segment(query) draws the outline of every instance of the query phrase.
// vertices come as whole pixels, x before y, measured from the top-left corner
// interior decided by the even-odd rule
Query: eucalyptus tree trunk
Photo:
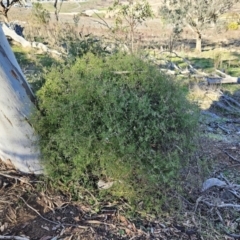
[[[42,173],[42,168],[40,164],[40,153],[37,144],[37,137],[32,126],[28,119],[32,111],[35,107],[35,98],[33,93],[27,82],[4,34],[0,24],[0,100],[0,159],[7,163],[11,163],[19,171],[27,173],[33,173],[37,174]]]

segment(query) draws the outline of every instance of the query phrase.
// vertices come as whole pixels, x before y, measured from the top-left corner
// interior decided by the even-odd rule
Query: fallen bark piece
[[[223,95],[222,98],[226,100],[239,107],[240,109],[240,103],[231,97],[226,95]]]
[[[30,239],[26,237],[12,236],[6,236],[0,235],[0,239],[4,239],[17,240],[28,240]]]
[[[202,192],[205,191],[210,188],[215,186],[219,187],[223,187],[227,185],[226,182],[222,181],[217,178],[209,178],[211,179],[207,179],[203,184],[202,188]]]

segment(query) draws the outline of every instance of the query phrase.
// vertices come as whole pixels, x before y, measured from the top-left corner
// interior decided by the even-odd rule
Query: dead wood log
[[[218,124],[217,123],[218,128],[219,128],[224,132],[227,134],[230,134],[230,131],[222,126]]]
[[[233,110],[233,109],[227,106],[221,102],[215,102],[214,106],[218,107],[218,108],[222,109],[231,113],[236,112],[234,111]]]
[[[224,118],[219,116],[214,113],[212,113],[206,110],[202,110],[201,113],[202,114],[207,116],[213,119],[211,120],[214,121],[219,121],[229,123],[240,123],[240,119],[234,119]]]
[[[18,35],[14,30],[9,28],[6,24],[2,23],[2,29],[5,35],[5,36],[9,37],[15,41],[16,42],[20,44],[21,44],[22,47],[27,48],[35,48],[40,49],[44,52],[47,52],[58,55],[62,55],[63,54],[55,50],[50,49],[45,45],[43,43],[35,42],[30,42],[25,39],[21,36]]]
[[[226,105],[226,106],[230,107],[233,111],[237,111],[240,112],[240,109],[232,104],[226,99],[223,97],[222,97],[221,101],[225,103]]]
[[[226,111],[230,114],[234,114],[239,115],[240,113],[240,109],[232,106],[233,105],[226,104],[223,102],[219,101],[217,102],[218,101],[214,102],[214,106],[222,110]]]
[[[193,66],[190,61],[183,57],[179,56],[176,52],[168,51],[161,51],[160,54],[163,53],[168,53],[173,54],[177,57],[183,60],[187,65],[188,70],[190,74],[196,74],[202,76],[206,76],[208,75],[204,72],[202,72],[193,67]],[[178,67],[179,70],[182,70],[180,69],[182,68]],[[182,74],[184,74],[183,72]]]
[[[214,119],[215,120],[219,120],[222,118],[220,117],[214,113],[210,112],[206,110],[202,110],[201,113]]]
[[[231,97],[226,95],[224,95],[221,97],[232,103],[240,108],[240,103]]]
[[[209,85],[210,84],[222,84],[233,83],[240,84],[240,78],[238,77],[227,77],[223,78],[219,77],[205,77],[205,78]]]
[[[217,72],[222,76],[212,77],[207,77],[205,78],[209,85],[210,84],[220,84],[235,83],[240,84],[240,77],[233,77],[217,69],[216,72]]]

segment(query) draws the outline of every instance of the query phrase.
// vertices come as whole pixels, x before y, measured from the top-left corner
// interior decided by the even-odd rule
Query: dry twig
[[[21,182],[29,185],[32,186],[28,181],[26,178],[17,177],[15,176],[11,176],[11,175],[0,172],[0,175],[4,177],[13,179],[17,180]]]
[[[62,224],[59,222],[52,221],[42,216],[37,210],[32,207],[21,197],[19,197],[28,207],[36,213],[38,213],[36,214],[42,218],[42,219],[56,225]]]
[[[239,234],[235,234],[229,233],[225,230],[224,229],[225,234],[235,239],[240,239],[240,235]]]
[[[239,208],[240,210],[240,205],[238,204],[232,204],[228,203],[224,204],[226,203],[218,204],[213,204],[204,200],[202,200],[200,201],[206,204],[206,205],[210,207],[223,208]]]
[[[223,150],[221,151],[223,152],[231,159],[239,163],[240,163],[240,160],[238,160],[228,153],[227,151]]]

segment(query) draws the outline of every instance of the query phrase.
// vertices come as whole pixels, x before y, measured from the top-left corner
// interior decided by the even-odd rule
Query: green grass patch
[[[59,62],[60,60],[53,57],[48,54],[37,54],[37,51],[33,49],[27,49],[22,47],[18,45],[12,45],[11,47],[14,54],[21,68],[24,69],[24,73],[27,80],[31,85],[31,86],[34,92],[41,88],[42,85],[44,81],[42,77],[43,72],[54,64]]]
[[[237,52],[230,52],[226,50],[216,49],[213,50],[205,51],[199,54],[189,53],[191,54],[186,54],[185,58],[186,58],[192,63],[194,67],[203,71],[207,73],[212,73],[217,69],[223,70],[228,74],[232,76],[239,76],[240,70],[240,66],[239,62],[240,54]]]
[[[31,67],[33,68],[31,69],[39,69],[43,67],[51,67],[52,64],[57,62],[57,60],[53,57],[48,54],[39,54],[38,55],[37,50],[24,48],[18,45],[12,45],[11,47],[14,54],[19,64],[22,68]]]
[[[181,58],[177,57],[169,57],[169,60],[174,63],[176,64],[181,68],[186,68],[187,67],[187,63],[184,62]]]
[[[189,60],[193,65],[196,69],[199,69],[205,72],[212,72],[214,69],[214,60],[210,58],[202,58],[196,57],[198,58],[193,57],[195,58],[189,58]]]
[[[224,84],[223,89],[225,92],[231,95],[238,94],[239,96],[240,89],[239,84]]]
[[[228,67],[226,73],[232,76],[236,77],[240,77],[240,67],[236,68],[232,67],[229,68]]]
[[[29,52],[31,52],[27,49],[25,49],[18,45],[12,45],[11,47],[13,52],[14,52],[16,58],[18,62],[21,67],[24,67],[30,64],[31,62],[31,61],[29,57]]]

